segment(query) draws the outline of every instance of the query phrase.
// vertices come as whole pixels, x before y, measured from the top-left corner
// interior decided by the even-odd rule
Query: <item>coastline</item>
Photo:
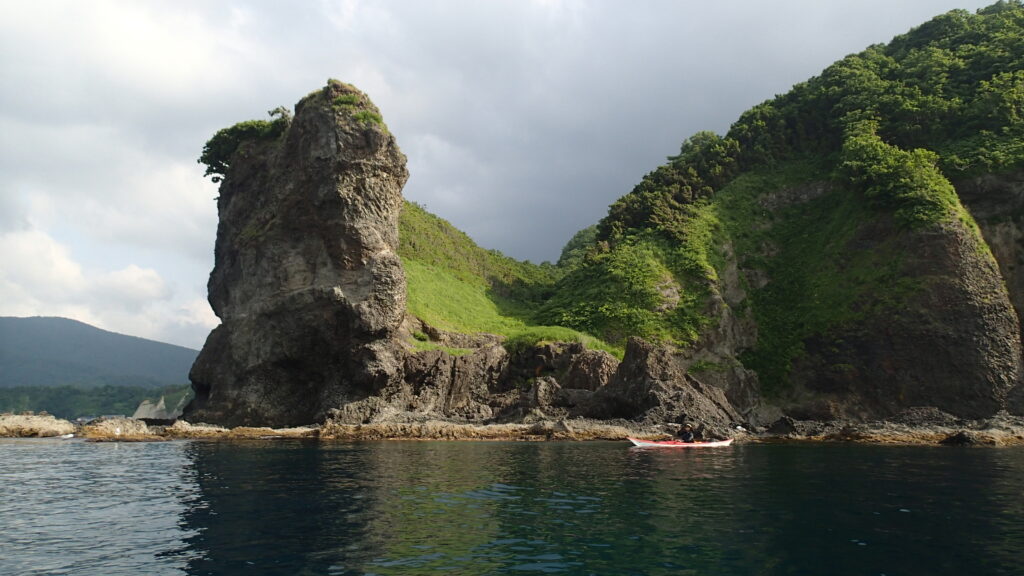
[[[96,442],[136,442],[190,439],[219,440],[240,440],[305,439],[331,441],[398,440],[505,441],[559,441],[624,440],[628,437],[656,440],[670,438],[673,425],[579,419],[543,420],[529,423],[479,424],[433,420],[418,422],[388,422],[348,425],[331,422],[288,428],[251,427],[245,426],[230,428],[178,420],[169,425],[153,425],[131,418],[113,418],[79,426],[46,414],[30,415],[1,414],[0,419],[0,438],[35,438],[74,437]],[[737,443],[815,442],[820,443],[854,443],[888,445],[947,445],[1024,446],[1024,418],[1001,413],[991,418],[967,421],[954,418],[932,409],[920,409],[889,420],[868,422],[828,422],[804,421],[783,418],[768,427],[750,431],[740,428],[729,432]]]

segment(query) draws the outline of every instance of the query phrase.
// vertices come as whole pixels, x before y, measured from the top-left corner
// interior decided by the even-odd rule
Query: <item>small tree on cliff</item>
[[[291,112],[282,105],[268,112],[274,120],[270,121],[262,120],[251,120],[238,123],[230,127],[219,130],[204,146],[202,153],[197,162],[206,165],[204,176],[211,176],[214,183],[220,182],[228,170],[232,157],[242,142],[249,140],[272,139],[279,137],[290,125],[292,118]]]

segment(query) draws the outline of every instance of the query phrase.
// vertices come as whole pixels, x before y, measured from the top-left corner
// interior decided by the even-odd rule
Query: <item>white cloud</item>
[[[0,119],[0,128],[25,135],[17,141],[0,140],[0,169],[11,178],[2,184],[2,204],[11,203],[12,208],[21,208],[17,223],[30,219],[43,228],[57,227],[77,230],[79,234],[115,244],[135,244],[181,252],[206,262],[211,251],[216,227],[216,186],[202,177],[201,166],[184,159],[149,153],[124,134],[110,126],[78,124],[61,127],[27,125],[8,119]],[[9,219],[5,217],[0,220],[0,230]]]
[[[159,304],[170,299],[172,292],[158,273],[152,269],[144,269],[132,264],[125,268],[97,274],[88,280],[89,299],[115,303],[117,307],[131,313],[137,313],[144,307],[150,304]]]
[[[21,56],[12,62],[14,78],[29,81],[21,85],[19,101],[33,108],[56,105],[50,112],[59,118],[71,110],[77,115],[114,116],[141,106],[148,107],[155,101],[166,104],[178,101],[194,101],[218,92],[241,80],[239,68],[231,65],[265,56],[264,44],[260,38],[244,34],[248,20],[237,7],[225,14],[196,2],[142,2],[52,0],[45,2],[5,3],[0,21],[0,45]],[[97,98],[104,91],[106,98]]]
[[[156,270],[131,264],[122,268],[110,270],[87,269],[74,260],[69,249],[38,228],[0,234],[0,254],[4,254],[4,265],[0,270],[0,316],[31,316],[40,315],[69,317],[110,330],[198,348],[207,333],[217,324],[217,319],[201,297],[195,294],[177,294]]]
[[[32,298],[50,299],[64,295],[76,298],[84,287],[84,276],[80,266],[70,258],[69,250],[38,229],[11,232],[0,236],[0,253],[4,254],[4,265],[0,272],[1,278],[10,285],[22,287],[25,294],[30,294]]]

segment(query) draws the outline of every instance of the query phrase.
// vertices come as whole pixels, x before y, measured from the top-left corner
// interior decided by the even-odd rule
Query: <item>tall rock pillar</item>
[[[354,87],[332,80],[325,87],[303,98],[295,107],[295,116],[282,133],[244,138],[230,156],[218,199],[219,223],[215,248],[215,265],[208,282],[209,302],[223,323],[211,333],[190,374],[196,397],[182,416],[189,421],[231,425],[291,426],[321,421],[329,409],[364,398],[401,378],[401,351],[394,337],[405,313],[405,279],[397,251],[401,190],[408,177],[406,160],[369,99]]]

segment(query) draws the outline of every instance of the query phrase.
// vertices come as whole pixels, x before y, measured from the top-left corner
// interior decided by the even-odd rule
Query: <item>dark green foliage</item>
[[[766,271],[771,281],[762,288],[749,290],[758,329],[758,341],[754,349],[743,355],[743,363],[758,372],[764,392],[769,394],[784,390],[793,361],[804,353],[804,340],[859,321],[868,315],[884,313],[886,306],[895,306],[915,287],[898,276],[900,256],[886,242],[865,251],[848,248],[861,227],[876,217],[863,195],[852,189],[838,186],[815,199],[773,212],[757,208],[757,199],[767,193],[808,182],[822,181],[829,175],[825,169],[810,164],[793,162],[772,171],[753,172],[742,175],[715,197],[713,206],[720,219],[722,238],[715,243],[731,241],[737,253],[744,255],[741,266]],[[771,247],[772,257],[765,254],[765,247]]]
[[[598,238],[580,267],[564,278],[540,312],[544,321],[576,326],[614,341],[630,333],[688,342],[687,334],[704,326],[698,302],[718,288],[715,267],[723,264],[717,247],[732,243],[744,266],[764,270],[774,281],[754,296],[760,341],[750,360],[775,380],[781,380],[805,338],[847,321],[838,313],[872,293],[877,303],[898,284],[884,260],[837,270],[831,262],[841,252],[842,243],[863,221],[890,215],[897,224],[910,227],[939,225],[956,217],[974,229],[949,179],[1024,165],[1024,6],[1015,1],[1001,2],[974,15],[961,10],[944,14],[885,45],[876,45],[834,63],[816,77],[744,113],[724,137],[703,131],[684,141],[679,153],[645,177],[631,192],[614,203],[599,226]],[[809,170],[820,179],[844,178],[852,185],[797,212],[770,215],[759,206],[758,196],[777,190],[785,181],[797,185]],[[658,274],[676,281],[685,318],[672,318],[655,296]],[[761,175],[739,186],[747,192],[722,194],[737,177],[752,170]],[[627,262],[631,274],[622,276],[620,262]],[[816,158],[813,169],[802,163],[804,158]],[[763,245],[776,246],[772,255],[764,253]]]
[[[588,254],[580,266],[567,274],[556,286],[552,296],[537,310],[535,322],[567,326],[592,334],[620,346],[631,335],[684,344],[693,342],[706,320],[698,311],[708,291],[708,277],[715,275],[705,255],[697,252],[707,244],[699,242],[680,244],[669,243],[653,232],[643,232],[620,238],[613,247],[600,244]],[[691,217],[691,221],[699,224],[699,217]]]
[[[615,203],[601,225],[602,239],[632,228],[658,227],[659,216],[699,197],[707,197],[743,169],[761,167],[804,154],[827,155],[840,152],[848,125],[867,119],[876,119],[881,140],[904,149],[926,148],[940,153],[939,163],[950,177],[973,170],[1005,169],[1024,163],[1024,152],[1018,144],[1024,134],[1021,123],[1024,100],[1024,8],[1016,1],[999,3],[974,15],[958,10],[940,16],[885,45],[877,45],[832,64],[819,76],[797,85],[788,93],[759,105],[744,113],[723,139],[701,132],[686,142],[680,154],[644,178],[632,192]],[[985,146],[957,146],[967,138]]]
[[[44,411],[60,418],[69,419],[107,415],[120,415],[131,416],[142,401],[147,400],[157,401],[163,395],[166,404],[170,410],[186,395],[191,393],[190,385],[171,386],[160,389],[134,386],[113,386],[87,387],[72,386],[0,388],[0,412],[12,412],[17,413],[26,411],[39,412]]]
[[[955,189],[936,167],[938,156],[933,152],[922,149],[906,151],[885,143],[877,134],[877,124],[873,121],[863,121],[850,126],[843,146],[841,167],[854,183],[859,185],[872,205],[892,212],[899,224],[917,226],[939,223],[950,218],[958,202]]]
[[[351,93],[347,93],[335,97],[332,103],[335,108],[344,109],[344,108],[353,107],[360,103],[360,100],[357,94]]]
[[[572,270],[578,267],[583,261],[588,252],[593,249],[597,238],[598,230],[597,225],[592,225],[579,231],[566,243],[561,252],[560,257],[557,263],[558,267],[566,271]]]
[[[613,239],[631,229],[654,229],[669,230],[678,228],[678,213],[681,207],[713,194],[714,190],[730,180],[735,174],[739,143],[733,138],[722,138],[710,132],[700,132],[684,142],[678,155],[669,158],[669,163],[658,168],[643,179],[630,193],[616,201],[609,209],[609,214],[599,224],[599,240]]]
[[[622,342],[630,335],[668,337],[658,327],[658,315],[654,310],[662,301],[658,288],[659,284],[673,281],[671,273],[664,267],[654,245],[639,239],[618,244],[617,250],[592,254],[583,266],[567,276],[559,285],[556,293],[537,313],[542,322],[566,326],[601,336],[612,341]]]
[[[273,121],[257,120],[251,120],[238,123],[228,128],[221,129],[205,144],[201,155],[197,162],[206,165],[204,176],[212,176],[212,182],[220,182],[227,172],[233,156],[244,141],[274,140],[283,134],[291,122],[291,114],[283,107],[279,107],[269,112],[272,117],[277,116]]]

